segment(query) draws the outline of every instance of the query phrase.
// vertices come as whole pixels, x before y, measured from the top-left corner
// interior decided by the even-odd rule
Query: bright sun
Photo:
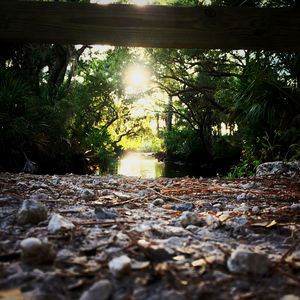
[[[127,87],[132,88],[142,89],[146,87],[149,82],[149,73],[143,66],[136,64],[135,65],[129,66],[125,73],[124,77]]]
[[[129,1],[133,4],[139,5],[141,6],[149,4],[151,4],[155,1],[153,0],[131,0],[133,1]],[[91,0],[91,3],[105,4],[109,4],[117,2],[117,0]]]

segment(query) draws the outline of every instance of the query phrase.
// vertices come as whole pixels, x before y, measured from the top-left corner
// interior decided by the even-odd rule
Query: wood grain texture
[[[155,6],[113,5],[100,6],[96,4],[47,2],[5,2],[0,2],[0,41],[51,43],[74,44],[104,44],[120,46],[128,46],[213,49],[244,49],[287,50],[300,51],[300,9],[294,9],[221,8],[179,7]]]

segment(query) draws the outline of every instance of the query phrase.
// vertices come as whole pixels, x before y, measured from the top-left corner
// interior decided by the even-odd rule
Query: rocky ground
[[[225,299],[274,299],[289,300],[300,299],[300,235],[299,231],[300,199],[299,176],[286,177],[278,175],[236,179],[192,179],[188,178],[170,179],[142,179],[118,176],[77,176],[72,174],[60,176],[0,173],[0,299],[41,299],[119,300],[132,299],[138,300]]]

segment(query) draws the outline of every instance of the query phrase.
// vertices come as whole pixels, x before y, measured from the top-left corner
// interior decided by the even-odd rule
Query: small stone
[[[167,245],[162,243],[158,244],[152,244],[148,241],[144,240],[140,239],[142,240],[138,240],[138,244],[142,249],[143,247],[143,251],[148,254],[148,256],[157,261],[163,261],[171,259],[175,254],[175,252],[172,248],[167,246]]]
[[[27,224],[36,224],[47,219],[47,210],[45,206],[38,202],[33,200],[26,199],[23,203],[21,209],[18,211],[17,218],[18,223],[22,225]]]
[[[292,210],[296,211],[300,211],[300,204],[292,204],[291,207]]]
[[[53,245],[52,243],[46,242],[42,242],[40,239],[32,237],[24,240],[20,243],[20,245],[22,252],[22,259],[25,263],[32,264],[43,264],[52,263],[54,260],[56,256],[56,249]]]
[[[194,204],[192,203],[183,203],[185,204],[180,204],[174,205],[173,209],[179,211],[190,211],[195,208]]]
[[[80,195],[81,197],[85,199],[94,198],[95,196],[95,195],[94,191],[93,191],[89,189],[83,189]]]
[[[71,231],[75,228],[74,224],[60,215],[58,214],[54,214],[51,218],[48,225],[48,231],[53,234],[60,232],[66,232]]]
[[[209,214],[205,217],[205,221],[208,226],[213,229],[217,229],[221,224],[220,220],[216,217],[210,214]]]
[[[132,199],[132,196],[128,194],[122,192],[114,191],[113,194],[117,197],[122,200],[128,200]]]
[[[214,277],[214,281],[219,284],[221,284],[232,279],[232,276],[217,270],[215,270],[214,272],[213,270],[212,276]]]
[[[109,269],[112,274],[116,277],[118,278],[121,277],[127,273],[131,270],[131,260],[128,256],[124,255],[120,256],[113,259],[109,262]]]
[[[189,225],[196,225],[196,226],[201,224],[201,220],[197,217],[197,215],[191,212],[187,211],[186,211],[184,212],[183,212],[180,218],[180,222],[183,227],[185,227]]]
[[[280,300],[300,300],[300,297],[292,294],[287,294],[289,295],[286,295],[280,298]]]
[[[115,212],[113,210],[105,209],[104,207],[104,209],[100,207],[96,207],[95,210],[95,218],[99,220],[108,219],[115,219],[120,216]]]
[[[160,296],[156,299],[173,300],[184,300],[187,298],[183,296],[183,295],[176,291],[172,290],[166,290],[162,291]]]
[[[153,201],[153,205],[158,206],[160,206],[164,204],[166,202],[162,199],[160,198],[158,198]]]
[[[36,193],[38,194],[33,194],[30,196],[30,200],[37,200],[35,201],[40,200],[48,199],[49,197],[47,194],[43,193]]]
[[[103,279],[105,280],[101,280],[93,284],[88,290],[84,292],[80,298],[80,300],[106,300],[109,298],[112,291],[112,286],[109,280]]]
[[[111,178],[108,182],[109,185],[117,185],[118,183],[116,180],[112,179]]]
[[[141,191],[137,193],[137,197],[143,197],[147,194],[143,191]]]
[[[101,185],[101,181],[99,180],[93,180],[93,183],[91,184],[96,185]]]
[[[230,272],[240,274],[250,274],[261,275],[265,274],[268,270],[271,264],[270,260],[265,255],[253,252],[240,250],[235,250],[231,255],[227,262],[227,266]]]
[[[248,222],[248,220],[244,218],[235,218],[231,219],[231,220],[238,225],[246,225]]]
[[[188,225],[185,229],[193,233],[197,232],[199,229],[199,227],[194,225]]]
[[[243,193],[237,196],[237,200],[242,200],[246,199],[246,195],[247,194]]]
[[[253,208],[252,206],[252,211],[254,212],[258,212],[260,210],[258,206],[254,206]]]

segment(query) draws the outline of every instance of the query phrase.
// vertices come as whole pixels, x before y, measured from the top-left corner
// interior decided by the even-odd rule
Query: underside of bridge
[[[11,42],[25,42],[75,44],[103,44],[121,46],[171,48],[229,49],[261,49],[279,51],[300,51],[300,9],[281,8],[275,9],[228,7],[180,7],[158,6],[113,5],[102,5],[83,3],[36,2],[0,1],[0,41],[4,43]]]

